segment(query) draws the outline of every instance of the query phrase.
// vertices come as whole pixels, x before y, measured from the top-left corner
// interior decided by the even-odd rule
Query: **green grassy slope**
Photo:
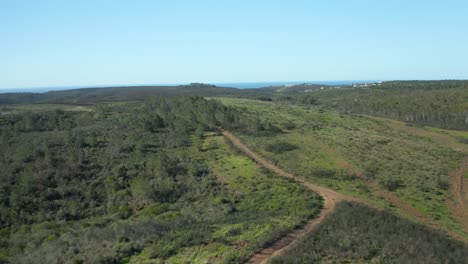
[[[448,173],[462,160],[463,154],[439,142],[423,137],[403,132],[388,126],[385,122],[362,116],[342,115],[334,111],[322,109],[237,99],[223,99],[222,103],[240,108],[254,116],[259,116],[272,123],[283,128],[284,133],[263,137],[253,137],[249,135],[239,135],[246,143],[267,158],[289,171],[307,178],[314,182],[330,187],[336,190],[372,201],[376,205],[394,210],[389,204],[378,197],[355,174],[362,174],[399,198],[447,228],[465,237],[467,236],[450,214],[447,202],[449,198],[448,187]],[[271,151],[272,146],[285,144],[285,142],[296,147],[280,151]]]
[[[413,223],[389,213],[375,210],[361,205],[346,203],[342,203],[337,206],[336,211],[314,232],[308,237],[294,246],[283,256],[275,258],[271,263],[275,264],[298,263],[424,263],[461,263],[468,263],[468,247],[459,241],[455,241],[446,236],[433,231],[421,225]]]

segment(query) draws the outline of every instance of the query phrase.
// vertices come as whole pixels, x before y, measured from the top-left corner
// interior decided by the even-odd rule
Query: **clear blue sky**
[[[468,79],[468,0],[424,1],[330,0],[304,1],[216,0],[182,1],[178,0],[130,1],[72,1],[0,0],[0,88],[89,85],[145,84],[167,83],[317,80],[396,79]]]

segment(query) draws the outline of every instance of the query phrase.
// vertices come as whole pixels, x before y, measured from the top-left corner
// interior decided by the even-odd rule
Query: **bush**
[[[398,189],[399,188],[403,187],[403,183],[401,179],[395,178],[386,178],[384,179],[379,181],[381,185],[385,188],[390,191],[394,191]]]
[[[464,144],[468,144],[468,138],[462,137],[457,137],[457,141]]]
[[[280,142],[273,143],[267,146],[266,149],[267,151],[272,152],[278,154],[285,152],[294,150],[298,148],[297,146],[290,143],[284,141],[280,141]]]
[[[282,125],[282,126],[284,129],[291,130],[296,128],[296,125],[292,122],[287,122]]]
[[[334,170],[324,169],[316,169],[313,171],[313,175],[322,178],[332,178],[334,177],[336,172]]]

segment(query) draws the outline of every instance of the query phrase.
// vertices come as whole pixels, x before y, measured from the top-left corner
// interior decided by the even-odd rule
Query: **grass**
[[[418,210],[429,216],[438,223],[463,236],[468,236],[452,218],[446,202],[449,198],[448,187],[448,172],[455,167],[463,157],[463,153],[433,139],[399,130],[388,125],[388,120],[356,115],[345,115],[329,110],[239,99],[226,99],[221,99],[224,104],[241,108],[252,115],[263,117],[268,121],[283,128],[284,132],[271,137],[254,137],[244,134],[238,135],[246,143],[262,155],[288,171],[304,177],[315,183],[367,200],[378,206],[398,212],[398,210],[372,193],[361,180],[351,174],[361,173],[367,178],[375,182]],[[273,142],[286,142],[299,146],[297,149],[281,153],[267,152],[268,146]],[[342,169],[347,168],[348,173]]]
[[[425,126],[419,126],[417,127],[408,125],[400,121],[368,116],[370,118],[378,121],[394,129],[410,134],[414,136],[425,138],[439,143],[447,146],[455,150],[468,154],[468,131],[451,130]]]
[[[310,236],[295,244],[282,256],[274,258],[271,263],[275,264],[298,263],[435,263],[467,263],[468,247],[460,241],[456,241],[445,235],[437,232],[426,227],[398,217],[390,213],[369,208],[358,204],[343,202],[337,205],[336,211],[327,218]]]

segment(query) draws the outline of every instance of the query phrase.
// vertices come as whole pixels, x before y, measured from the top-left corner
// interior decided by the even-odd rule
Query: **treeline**
[[[76,121],[72,113],[59,110],[42,113],[26,112],[25,114],[9,116],[9,118],[3,118],[4,129],[11,129],[17,132],[45,131],[71,129],[76,127]]]
[[[258,117],[252,118],[251,116],[243,114],[241,110],[225,106],[215,100],[207,100],[200,97],[155,97],[144,104],[141,109],[138,109],[134,120],[144,127],[144,129],[154,132],[162,128],[166,128],[173,131],[184,132],[194,131],[198,134],[203,131],[213,131],[222,128],[232,130],[239,130],[246,133],[258,135],[262,135],[280,132],[279,128],[264,120]]]
[[[46,103],[61,104],[92,104],[110,102],[144,101],[149,98],[155,96],[234,96],[242,93],[242,90],[233,88],[221,87],[200,84],[198,85],[165,86],[143,86],[121,87],[97,88],[87,88],[57,91],[52,91],[44,93],[10,93],[0,94],[0,105],[9,104],[42,104]]]
[[[450,129],[468,130],[468,81],[409,81],[405,82],[386,82],[379,86],[375,86],[368,88],[338,89],[318,91],[314,91],[298,96],[305,98],[315,98],[315,103],[325,106],[334,108],[344,112],[371,115],[395,119],[417,125],[427,125]],[[294,97],[291,97],[293,102],[303,103]]]
[[[283,256],[273,259],[272,263],[278,264],[283,263],[429,263],[468,263],[468,247],[461,242],[453,240],[447,236],[423,226],[398,217],[385,211],[379,211],[359,204],[343,202],[337,205],[336,211],[314,232],[303,241],[295,245]]]
[[[386,117],[403,121],[410,123],[424,125],[430,125],[444,128],[466,130],[468,129],[468,98],[468,88],[454,88],[452,89],[428,90],[411,90],[407,89],[391,90],[375,90],[355,96],[349,96],[338,99],[335,105],[337,109],[349,112],[366,114]]]
[[[456,88],[468,88],[468,81],[464,80],[443,80],[425,81],[421,81],[416,80],[412,81],[395,81],[383,82],[381,86],[377,86],[382,89],[412,89],[433,90],[442,90]]]

